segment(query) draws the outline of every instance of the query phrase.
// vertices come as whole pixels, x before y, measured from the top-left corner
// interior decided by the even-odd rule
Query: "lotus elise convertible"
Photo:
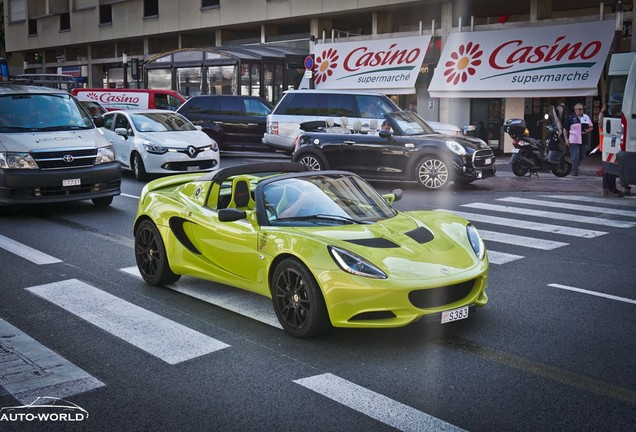
[[[174,283],[182,275],[197,277],[251,291],[271,298],[275,313],[283,328],[292,336],[304,338],[318,335],[333,327],[379,328],[404,326],[426,316],[443,323],[467,318],[470,310],[487,303],[488,261],[484,244],[475,227],[459,216],[439,211],[396,211],[391,205],[403,194],[399,189],[382,196],[359,176],[345,171],[310,171],[301,163],[275,162],[229,167],[203,174],[182,174],[152,181],[145,186],[140,197],[134,228],[136,263],[144,280],[153,286]]]

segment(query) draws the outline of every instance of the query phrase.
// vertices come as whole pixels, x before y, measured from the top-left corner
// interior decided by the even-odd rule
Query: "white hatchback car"
[[[137,180],[147,180],[147,174],[173,174],[186,172],[205,171],[218,168],[220,159],[217,143],[201,130],[180,114],[166,110],[128,110],[126,111],[112,111],[103,115],[104,125],[101,129],[114,148],[117,160],[124,169],[132,170]]]

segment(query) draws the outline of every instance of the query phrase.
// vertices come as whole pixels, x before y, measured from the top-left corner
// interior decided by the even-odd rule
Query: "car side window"
[[[110,115],[108,116],[104,116],[104,128],[109,130],[113,130],[113,124],[115,116],[114,115]]]
[[[131,128],[128,120],[125,116],[121,114],[117,114],[115,120],[115,129],[120,128],[125,128],[130,133]]]
[[[267,105],[260,101],[256,99],[245,99],[244,102],[245,108],[245,112],[247,116],[258,117],[264,117],[271,113],[271,109]]]
[[[364,118],[381,119],[385,118],[386,113],[397,111],[396,107],[392,106],[380,97],[374,96],[356,96],[360,112],[360,117]]]
[[[222,108],[221,110],[222,114],[232,116],[244,116],[244,108],[243,103],[241,99],[236,97],[223,97],[221,102]]]
[[[330,94],[327,96],[328,106],[328,115],[332,117],[340,117],[344,116],[349,117],[357,117],[357,112],[355,104],[355,99],[353,95],[335,94]]]
[[[168,109],[174,111],[175,111],[182,105],[182,101],[175,97],[171,95],[167,95],[167,99]]]
[[[313,93],[299,93],[293,95],[283,114],[290,115],[326,116],[328,115],[328,112],[324,95]]]

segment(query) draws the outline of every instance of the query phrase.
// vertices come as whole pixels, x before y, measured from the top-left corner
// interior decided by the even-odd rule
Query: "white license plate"
[[[464,319],[468,318],[469,312],[469,306],[459,308],[442,312],[441,321],[442,324],[450,322]]]
[[[77,178],[78,179],[63,179],[62,182],[62,186],[65,187],[76,186],[80,186],[81,184],[81,179]]]
[[[188,166],[187,169],[187,171],[199,171],[200,169],[200,167],[198,166]]]
[[[489,165],[493,163],[492,158],[486,158],[484,162],[485,165]]]

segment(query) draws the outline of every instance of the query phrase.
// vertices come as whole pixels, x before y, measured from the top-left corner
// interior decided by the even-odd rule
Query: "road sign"
[[[312,70],[314,65],[314,61],[312,56],[307,56],[305,59],[304,63],[306,71],[307,70]]]

